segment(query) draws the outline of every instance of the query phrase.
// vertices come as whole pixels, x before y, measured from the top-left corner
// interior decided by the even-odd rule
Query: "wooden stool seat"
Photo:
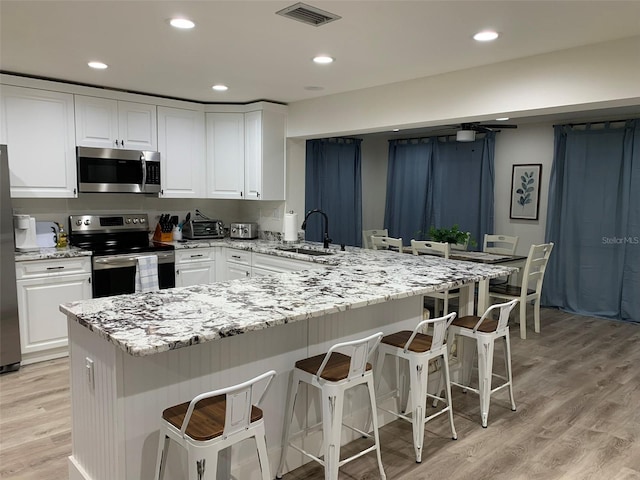
[[[452,326],[455,326],[469,329],[473,329],[476,324],[477,324],[481,317],[471,315],[458,318],[452,322]],[[486,319],[481,323],[477,329],[478,331],[486,333],[494,332],[498,326],[498,320]]]
[[[498,293],[508,295],[519,296],[521,292],[521,288],[519,285],[502,284],[498,285],[492,285],[490,288],[490,293]],[[537,292],[533,289],[527,289],[526,295],[531,295]]]
[[[191,419],[186,429],[185,433],[194,440],[203,441],[209,440],[222,435],[224,429],[226,406],[226,395],[222,395],[205,399],[197,403],[193,411]],[[184,419],[190,404],[190,401],[167,408],[163,411],[162,418],[178,429],[182,426]],[[263,413],[261,409],[252,405],[251,410],[251,423],[258,421],[263,417]]]
[[[348,378],[351,361],[351,357],[338,352],[332,352],[330,357],[320,376],[319,377],[328,381],[335,382]],[[326,354],[323,354],[297,361],[294,367],[309,373],[315,375],[325,358]],[[371,363],[367,363],[365,370],[367,371],[372,369]]]
[[[431,349],[432,341],[433,339],[431,335],[417,333],[410,345],[408,346],[408,350],[414,352],[422,353]],[[405,330],[407,331],[400,331],[382,338],[381,343],[399,348],[403,348],[413,333],[413,331]]]

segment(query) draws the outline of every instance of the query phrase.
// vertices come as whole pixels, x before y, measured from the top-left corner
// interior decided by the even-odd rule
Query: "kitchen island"
[[[473,311],[473,288],[476,283],[486,286],[488,279],[510,274],[514,269],[379,251],[350,249],[323,257],[326,268],[138,294],[102,298],[62,305],[60,310],[68,316],[71,364],[72,417],[72,454],[69,458],[70,478],[89,480],[151,480],[154,476],[160,416],[163,408],[192,399],[198,393],[238,383],[269,369],[275,369],[278,374],[264,404],[269,456],[274,469],[279,457],[285,401],[289,375],[296,360],[324,352],[333,344],[380,331],[387,333],[414,326],[422,317],[422,295],[447,288],[461,287],[460,314]],[[235,478],[247,479],[258,478],[258,466],[253,445],[248,441],[235,451],[230,461]],[[297,424],[316,423],[315,401],[300,402],[295,415]],[[171,444],[166,479],[180,479],[180,450]],[[362,415],[356,394],[344,410],[358,421]],[[294,451],[286,462],[289,470],[303,464],[302,456]]]

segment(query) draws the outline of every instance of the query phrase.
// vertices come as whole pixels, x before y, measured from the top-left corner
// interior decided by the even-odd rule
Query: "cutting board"
[[[56,247],[57,238],[59,230],[58,224],[54,222],[44,221],[36,221],[36,242],[39,247],[44,248]]]

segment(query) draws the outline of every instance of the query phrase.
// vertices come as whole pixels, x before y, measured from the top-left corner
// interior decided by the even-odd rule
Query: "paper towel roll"
[[[289,241],[294,242],[298,240],[298,215],[292,212],[290,213],[284,213],[284,241]]]

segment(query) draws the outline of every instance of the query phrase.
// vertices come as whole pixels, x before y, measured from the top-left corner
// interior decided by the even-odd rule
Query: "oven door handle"
[[[93,261],[94,269],[100,269],[129,267],[136,266],[137,259],[143,255],[123,255],[117,256],[94,257]],[[174,258],[174,252],[166,252],[164,253],[158,253],[154,254],[158,259],[158,263],[171,263],[170,261]],[[164,262],[162,261],[169,258],[169,262]]]

